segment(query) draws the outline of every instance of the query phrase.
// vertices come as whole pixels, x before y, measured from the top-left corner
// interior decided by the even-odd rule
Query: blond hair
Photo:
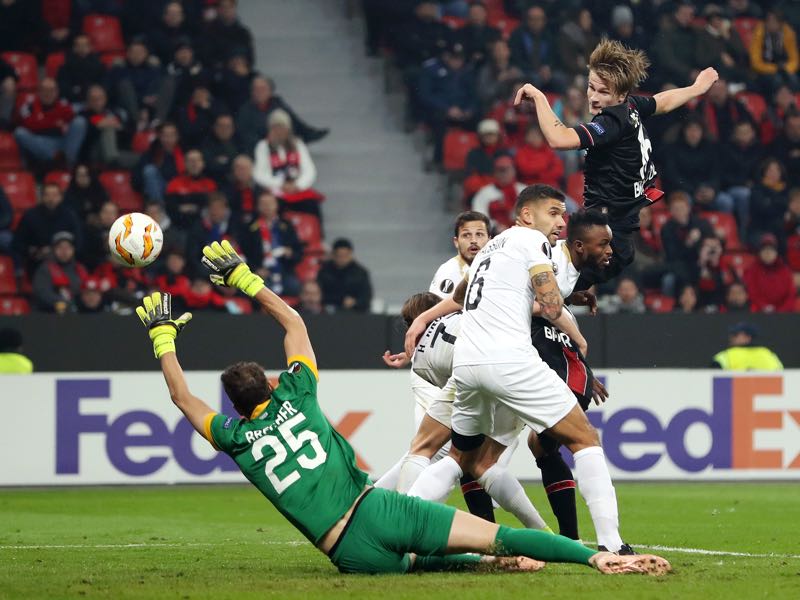
[[[589,69],[592,71],[610,87],[615,94],[626,95],[638,87],[647,76],[647,69],[650,65],[650,61],[642,50],[637,50],[628,48],[616,40],[603,39],[593,51],[589,60]]]

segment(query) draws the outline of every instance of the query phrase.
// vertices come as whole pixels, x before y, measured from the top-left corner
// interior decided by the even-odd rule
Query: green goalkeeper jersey
[[[356,466],[354,451],[348,443],[328,422],[317,402],[317,375],[312,363],[305,356],[290,357],[288,370],[279,376],[279,385],[273,390],[270,400],[256,407],[250,419],[237,419],[219,414],[210,414],[205,421],[205,436],[215,447],[232,457],[248,480],[296,527],[314,544],[346,513],[369,481],[367,475]]]

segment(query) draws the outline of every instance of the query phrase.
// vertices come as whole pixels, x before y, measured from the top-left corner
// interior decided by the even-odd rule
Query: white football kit
[[[563,298],[567,298],[573,291],[576,284],[580,276],[580,272],[576,269],[572,263],[570,253],[567,244],[565,240],[559,240],[552,249],[552,261],[554,271],[560,292]]]
[[[451,426],[455,432],[467,436],[486,434],[501,442],[519,433],[519,419],[538,433],[553,426],[565,416],[576,403],[574,395],[560,378],[538,355],[531,342],[531,328],[532,306],[535,296],[531,280],[532,275],[553,269],[553,249],[543,233],[525,227],[515,226],[497,236],[484,247],[472,263],[459,336],[454,348],[454,375],[457,391]]]

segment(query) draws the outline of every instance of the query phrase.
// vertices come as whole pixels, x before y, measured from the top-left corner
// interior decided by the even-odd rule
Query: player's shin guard
[[[572,472],[559,453],[556,449],[552,454],[548,454],[535,461],[541,472],[542,483],[546,493],[553,512],[559,522],[559,533],[564,536],[575,540],[579,539],[575,497],[575,483]]]
[[[598,544],[604,546],[610,551],[617,552],[623,544],[619,532],[618,511],[615,493],[602,448],[598,446],[593,446],[579,451],[574,454],[576,475],[579,489],[588,506],[596,532]]]
[[[521,555],[543,561],[556,562],[565,562],[589,565],[589,560],[596,552],[571,539],[549,533],[527,529],[514,529],[504,526],[500,526],[495,539],[495,546],[493,554],[501,556],[510,556]]]
[[[481,475],[477,480],[486,491],[501,507],[515,515],[527,528],[541,529],[548,527],[525,493],[520,483],[504,468],[495,463]]]
[[[448,456],[427,468],[418,478],[407,494],[436,502],[444,502],[455,486],[456,482],[463,474],[459,465],[452,457]]]
[[[431,463],[429,458],[422,456],[409,454],[404,459],[400,471],[397,484],[396,491],[406,495],[418,478]]]
[[[471,475],[465,475],[460,479],[462,493],[464,497],[465,502],[470,513],[490,522],[495,522],[494,511],[491,497]]]

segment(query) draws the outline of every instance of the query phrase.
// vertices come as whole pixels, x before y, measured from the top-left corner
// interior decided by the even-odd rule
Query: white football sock
[[[382,476],[374,483],[374,487],[378,488],[394,490],[396,489],[399,475],[403,462],[408,455],[406,454],[396,463]]]
[[[431,464],[431,460],[426,457],[418,455],[413,455],[409,454],[403,460],[398,479],[396,491],[402,494],[407,494],[408,492],[424,470]]]
[[[541,529],[548,526],[531,502],[518,480],[514,477],[503,467],[497,463],[488,469],[477,480],[487,493],[503,508],[517,517],[526,528]]]
[[[614,552],[619,550],[623,543],[619,533],[618,507],[615,492],[602,447],[594,446],[579,451],[574,454],[575,464],[574,472],[578,487],[588,506],[596,532],[598,545],[605,546],[608,551]]]
[[[463,473],[457,462],[452,457],[448,456],[425,469],[408,492],[408,496],[416,496],[428,500],[438,502],[444,502],[452,491]]]
[[[449,455],[451,444],[449,440],[437,451],[431,459],[430,463],[435,463]]]

